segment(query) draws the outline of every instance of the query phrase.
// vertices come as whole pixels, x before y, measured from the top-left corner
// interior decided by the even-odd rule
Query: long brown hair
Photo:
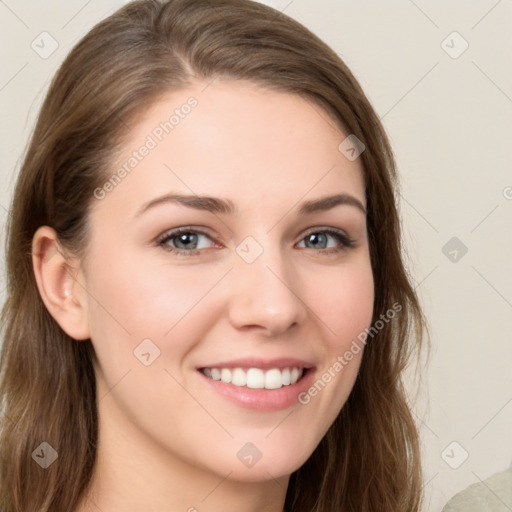
[[[0,394],[4,413],[0,436],[0,508],[5,512],[73,512],[88,486],[95,462],[98,424],[92,342],[71,340],[47,311],[38,292],[31,261],[31,242],[36,229],[45,224],[55,229],[63,247],[77,255],[84,254],[88,238],[88,212],[94,199],[93,191],[111,175],[113,158],[137,117],[163,93],[187,87],[192,76],[207,82],[219,76],[250,82],[305,97],[365,144],[366,150],[361,154],[367,197],[367,225],[375,287],[374,323],[398,303],[401,310],[378,331],[367,344],[354,389],[332,426],[306,463],[291,475],[284,508],[289,512],[415,512],[421,503],[421,469],[418,436],[402,382],[402,372],[423,341],[426,323],[402,260],[401,232],[395,195],[398,181],[393,154],[382,125],[354,76],[335,52],[302,25],[277,10],[249,0],[139,0],[128,4],[95,26],[72,50],[54,77],[42,107],[17,180],[7,232],[7,298],[2,313],[3,345],[0,364]],[[44,470],[33,460],[32,453],[44,441],[58,452],[58,461]]]

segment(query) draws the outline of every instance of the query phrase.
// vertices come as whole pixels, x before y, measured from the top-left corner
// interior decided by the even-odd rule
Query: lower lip
[[[246,387],[237,386],[210,378],[199,371],[198,372],[216,392],[243,408],[261,411],[273,411],[282,410],[298,403],[298,395],[309,388],[314,375],[314,371],[311,367],[302,378],[293,385],[282,386],[280,389],[254,389]]]

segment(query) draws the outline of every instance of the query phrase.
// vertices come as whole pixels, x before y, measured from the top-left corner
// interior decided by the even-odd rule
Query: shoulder
[[[478,483],[473,484],[450,499],[441,512],[510,512],[512,509],[512,466],[507,470],[493,475],[489,478]]]

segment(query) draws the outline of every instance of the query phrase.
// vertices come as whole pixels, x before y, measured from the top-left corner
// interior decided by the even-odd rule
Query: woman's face
[[[374,293],[365,218],[365,190],[360,159],[348,158],[338,147],[346,137],[321,108],[298,96],[269,91],[251,84],[217,79],[207,87],[203,82],[162,98],[131,128],[129,140],[111,170],[115,177],[95,192],[90,215],[91,241],[80,278],[87,293],[86,317],[94,347],[102,444],[111,447],[111,456],[125,460],[127,442],[136,456],[174,467],[199,469],[241,481],[256,481],[289,475],[307,460],[338,414],[353,387],[363,353],[352,342],[371,323]],[[318,199],[341,194],[349,200],[317,203]],[[172,195],[187,196],[183,201],[171,200]],[[350,361],[343,355],[353,347]],[[345,246],[346,238],[353,240],[353,246]]]

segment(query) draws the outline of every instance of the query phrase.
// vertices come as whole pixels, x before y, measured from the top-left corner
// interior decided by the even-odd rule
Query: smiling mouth
[[[289,367],[287,368],[274,368],[267,370],[263,370],[259,368],[250,368],[246,369],[238,368],[200,368],[199,371],[209,378],[213,380],[219,381],[239,387],[244,387],[252,389],[266,389],[271,390],[293,385],[302,379],[308,371],[308,368],[298,367]]]

